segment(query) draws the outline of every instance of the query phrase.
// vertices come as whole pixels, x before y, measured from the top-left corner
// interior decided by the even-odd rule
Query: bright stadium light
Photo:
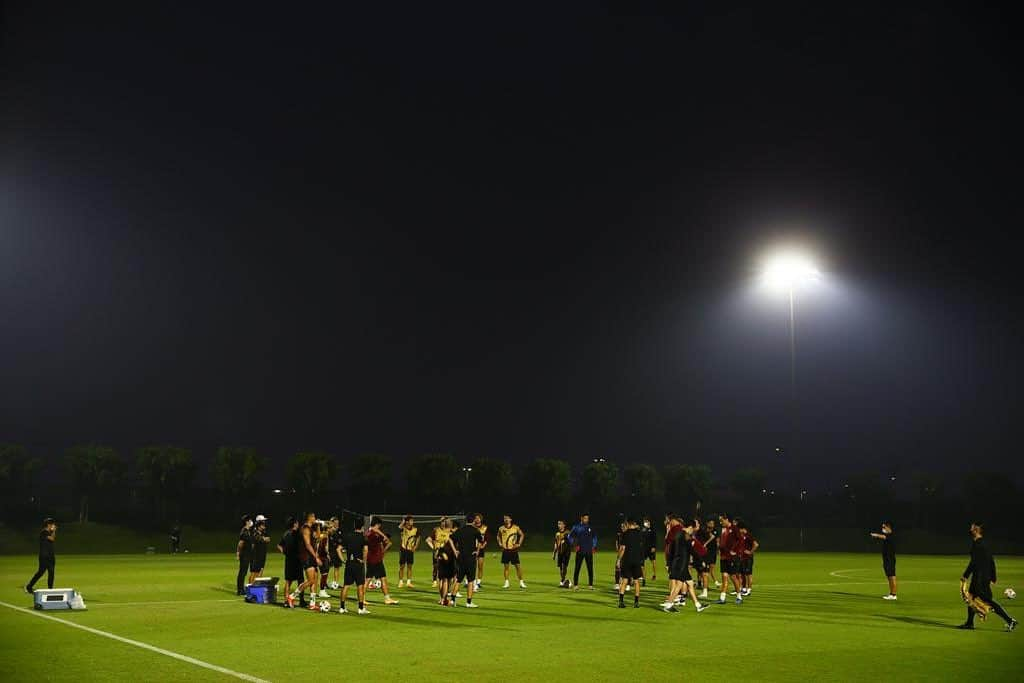
[[[764,260],[760,274],[761,286],[772,293],[784,295],[788,298],[789,320],[790,391],[791,429],[791,439],[795,444],[797,415],[796,380],[795,292],[800,288],[821,280],[821,274],[812,257],[807,251],[799,248],[789,247],[776,250],[768,254]],[[799,509],[799,534],[801,549],[803,546],[803,505]],[[804,501],[806,493],[800,484],[798,467],[797,489],[800,502]],[[787,447],[787,453],[793,453],[793,445]],[[783,452],[781,448],[776,448],[777,455],[781,456]],[[799,458],[799,448],[796,448],[796,457]]]
[[[762,272],[762,281],[765,286],[775,291],[790,293],[801,285],[817,281],[821,275],[812,258],[807,254],[799,250],[792,249],[780,251],[772,254],[765,260]]]

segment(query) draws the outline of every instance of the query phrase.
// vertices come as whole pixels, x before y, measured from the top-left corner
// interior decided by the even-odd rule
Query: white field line
[[[235,671],[178,653],[87,626],[40,612],[9,604],[4,602],[0,602],[1,606],[36,617],[59,623],[71,627],[169,657],[220,673],[254,683],[269,683],[263,679]]]
[[[90,603],[90,609],[112,606],[160,605],[171,605],[201,603],[239,602],[237,599],[195,599],[193,600],[177,600],[155,601],[117,602],[104,602],[94,601]]]
[[[849,572],[854,572],[873,571],[873,569],[867,568],[855,568],[853,569],[845,569],[837,570],[829,572],[830,576],[838,578],[851,578],[844,575]]]

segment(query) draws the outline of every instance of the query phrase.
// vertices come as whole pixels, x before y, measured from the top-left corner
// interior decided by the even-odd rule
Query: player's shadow
[[[927,626],[935,628],[952,629],[956,629],[957,626],[948,622],[901,615],[876,615],[884,618],[909,624]]]

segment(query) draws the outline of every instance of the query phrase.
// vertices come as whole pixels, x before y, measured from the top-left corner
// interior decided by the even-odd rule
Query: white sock
[[[727,596],[725,591],[723,591],[720,595],[720,600],[724,601],[725,600]]]

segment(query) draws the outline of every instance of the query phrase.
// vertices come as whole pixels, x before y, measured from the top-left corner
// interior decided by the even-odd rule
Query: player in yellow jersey
[[[498,543],[502,550],[502,559],[504,578],[503,588],[509,588],[509,566],[514,564],[521,589],[526,589],[518,551],[525,539],[525,535],[518,525],[513,524],[511,516],[507,514],[503,516],[503,525],[498,528],[497,535]]]
[[[432,562],[433,567],[432,584],[433,589],[438,587],[438,554],[446,543],[451,533],[451,520],[446,516],[441,518],[439,525],[433,529],[431,536],[426,539],[427,545],[431,548],[433,557]]]
[[[567,541],[570,531],[564,520],[558,520],[557,527],[554,537],[553,555],[552,559],[556,561],[560,575],[559,587],[571,588],[572,584],[566,577],[572,550],[572,545]]]
[[[406,515],[400,527],[400,556],[399,579],[399,588],[403,587],[403,580],[405,580],[405,587],[414,588],[412,575],[415,553],[421,540],[412,515]]]
[[[477,564],[477,569],[475,583],[475,590],[480,591],[482,581],[485,555],[485,550],[488,540],[487,533],[488,527],[482,521],[482,513],[476,513],[473,518],[473,525],[477,528],[481,535],[482,539],[482,543],[479,547],[478,555],[476,560]]]

